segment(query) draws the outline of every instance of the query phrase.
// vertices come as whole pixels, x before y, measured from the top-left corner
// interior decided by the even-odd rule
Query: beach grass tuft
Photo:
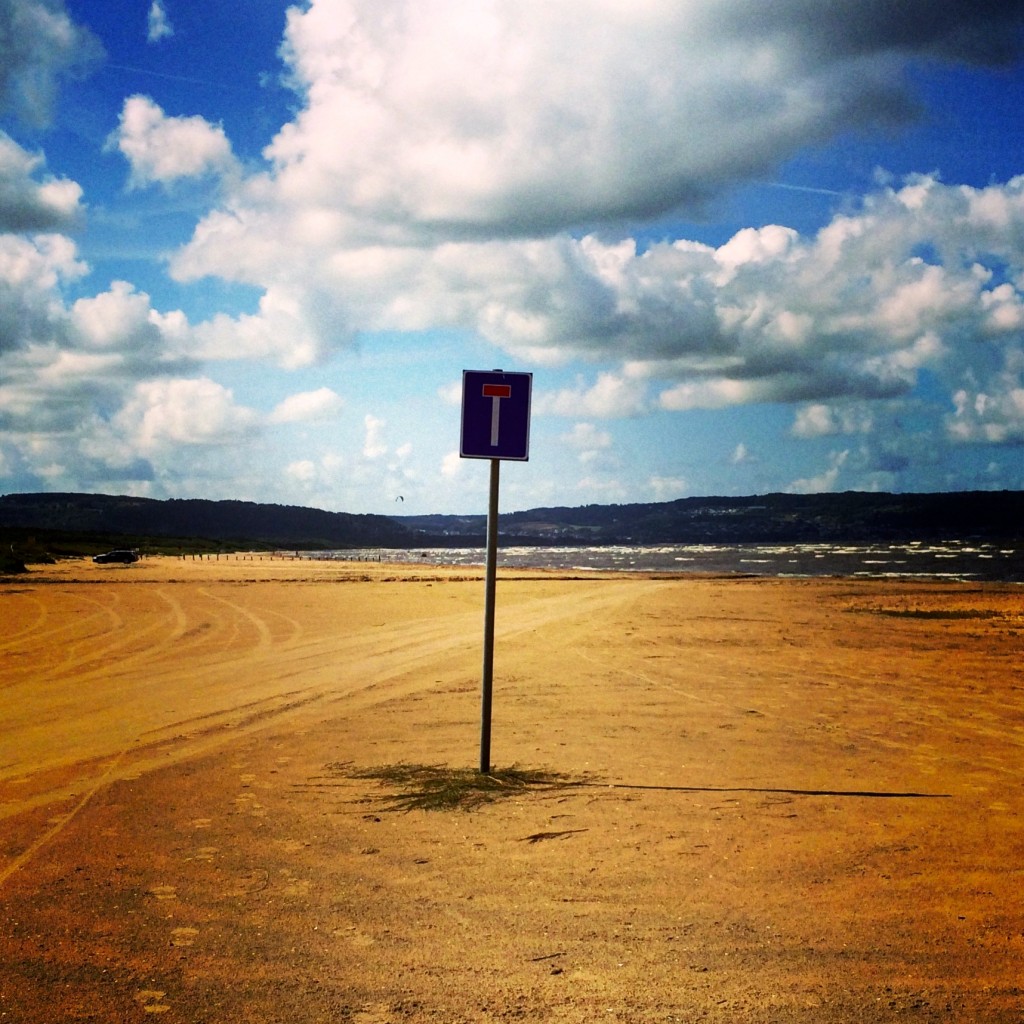
[[[391,793],[383,797],[386,809],[400,811],[421,811],[472,810],[484,804],[528,792],[560,790],[584,784],[585,780],[549,771],[525,769],[514,766],[485,773],[473,769],[434,765],[401,763],[360,768],[345,762],[327,766],[334,772],[356,779],[372,779],[391,789]]]

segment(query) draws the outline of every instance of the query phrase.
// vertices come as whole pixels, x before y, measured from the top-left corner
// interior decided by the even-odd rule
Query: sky
[[[533,373],[530,460],[502,466],[502,510],[786,492],[1024,489],[1024,0],[313,0],[292,4],[270,0],[0,0],[0,492],[65,491],[263,501],[361,513],[479,513],[487,508],[487,462],[458,458],[463,369]]]

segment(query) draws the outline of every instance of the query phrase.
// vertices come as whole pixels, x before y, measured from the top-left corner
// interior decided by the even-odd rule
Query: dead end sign
[[[529,457],[529,438],[532,373],[464,370],[463,374],[462,415],[460,454],[463,458],[497,459],[527,461]]]

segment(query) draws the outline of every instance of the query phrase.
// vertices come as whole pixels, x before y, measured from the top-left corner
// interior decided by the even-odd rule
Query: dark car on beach
[[[93,561],[100,564],[113,563],[119,563],[130,564],[139,560],[139,555],[135,551],[124,549],[118,549],[94,556]]]

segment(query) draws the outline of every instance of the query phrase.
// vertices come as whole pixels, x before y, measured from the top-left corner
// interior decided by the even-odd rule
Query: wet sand
[[[482,579],[471,569],[227,559],[150,559],[129,568],[73,561],[0,582],[0,1022],[140,1021],[154,1015],[187,1022],[782,1021],[1015,1021],[1024,1016],[1024,756],[1024,590],[995,584],[580,575],[508,571],[499,579],[492,763],[560,774],[570,786],[529,788],[469,811],[392,810],[390,784],[359,777],[372,767],[414,763],[472,769],[478,761]]]

